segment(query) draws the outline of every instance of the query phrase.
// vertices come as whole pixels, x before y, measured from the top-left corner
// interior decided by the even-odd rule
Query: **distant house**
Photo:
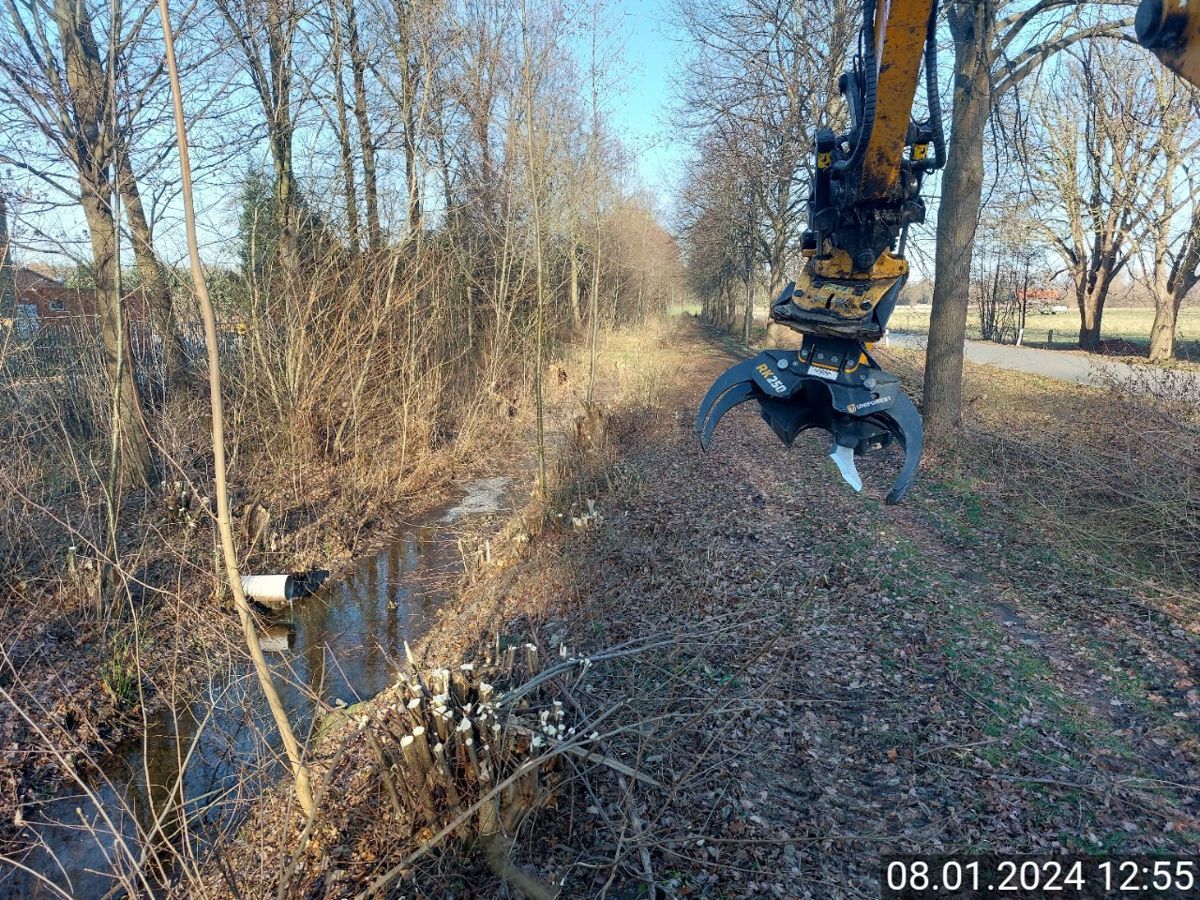
[[[1035,310],[1042,314],[1056,314],[1068,311],[1068,306],[1063,303],[1064,295],[1062,290],[1054,288],[1032,288],[1025,290],[1014,290],[1012,299],[1025,310]]]
[[[1031,288],[1027,290],[1014,292],[1016,300],[1026,302],[1035,305],[1040,305],[1044,303],[1053,304],[1061,302],[1062,296],[1062,291],[1054,288]]]
[[[43,327],[59,324],[89,322],[97,315],[95,290],[69,287],[61,281],[47,274],[28,267],[16,267],[14,271],[17,299],[17,314],[16,323],[19,333],[31,335]],[[131,323],[144,323],[150,320],[150,302],[143,289],[136,288],[124,293],[123,297],[126,320]]]
[[[27,267],[16,267],[14,271],[17,306],[17,327],[19,331],[28,334],[35,332],[44,325],[52,323],[56,320],[67,320],[73,317],[90,317],[95,315],[95,291],[68,287],[63,282]]]

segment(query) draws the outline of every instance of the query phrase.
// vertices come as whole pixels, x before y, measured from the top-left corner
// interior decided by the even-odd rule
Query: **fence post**
[[[1054,329],[1048,329],[1047,345],[1051,349],[1053,348],[1054,338]]]

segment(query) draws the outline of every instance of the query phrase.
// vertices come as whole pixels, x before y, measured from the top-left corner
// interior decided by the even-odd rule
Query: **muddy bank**
[[[596,395],[606,402],[591,413],[557,417],[569,423],[553,460],[550,498],[515,513],[493,537],[479,542],[467,574],[447,603],[439,608],[431,630],[412,647],[419,671],[469,664],[488,672],[488,661],[507,648],[534,647],[540,659],[558,663],[565,641],[584,652],[623,628],[619,618],[609,623],[612,632],[581,630],[576,614],[581,602],[575,582],[574,548],[588,545],[606,522],[605,496],[627,484],[632,474],[621,459],[624,451],[675,427],[676,417],[661,401],[685,389],[692,372],[676,362],[707,349],[690,333],[664,343],[639,336],[631,349],[608,350],[602,359]],[[384,785],[390,776],[383,775],[376,749],[364,738],[363,721],[379,738],[385,758],[398,752],[392,719],[405,702],[403,685],[390,688],[337,721],[311,749],[321,814],[310,830],[297,815],[289,785],[283,781],[262,796],[232,843],[215,854],[192,889],[224,895],[218,870],[255,871],[254,879],[240,886],[255,891],[318,895],[359,890],[369,871],[404,852],[419,831],[396,819]],[[494,867],[460,841],[453,840],[428,863],[440,873],[431,880],[404,880],[404,889],[431,896],[458,889],[486,897],[497,883]],[[593,560],[596,573],[622,574],[602,560]],[[577,414],[579,399],[568,395],[561,406]],[[571,806],[565,796],[553,800],[564,811]],[[659,352],[649,357],[645,351],[652,345]]]
[[[168,872],[186,858],[200,856],[217,840],[235,828],[257,793],[286,774],[277,762],[278,747],[270,719],[244,666],[213,675],[200,698],[161,698],[166,706],[146,720],[141,737],[118,746],[79,787],[89,798],[70,797],[22,805],[23,827],[10,844],[9,855],[73,896],[101,896],[121,880],[106,870],[128,873],[126,887],[144,887],[126,856],[130,851],[157,860],[157,867]],[[505,513],[521,489],[511,476],[495,476],[466,483],[460,496],[405,526],[387,547],[360,560],[314,595],[262,618],[260,630],[293,725],[301,735],[310,733],[329,711],[361,702],[392,684],[406,643],[421,639],[459,577],[463,562],[462,528],[492,531],[489,523]],[[0,877],[0,894],[31,896],[54,891],[31,874],[12,872]],[[179,846],[185,834],[190,845]]]
[[[169,626],[158,631],[170,637],[157,647],[142,647],[143,656],[160,658],[169,675],[180,689],[147,693],[128,729],[139,735],[139,749],[117,766],[110,759],[97,768],[79,767],[81,774],[109,771],[111,785],[96,777],[82,779],[104,807],[109,798],[123,798],[127,816],[112,826],[95,813],[92,799],[79,795],[55,808],[60,847],[89,830],[125,837],[127,828],[153,832],[138,846],[126,839],[125,873],[160,884],[177,877],[180,858],[193,873],[212,848],[242,841],[234,820],[215,813],[221,804],[248,807],[260,788],[275,783],[280,773],[253,682],[230,674],[245,671],[239,638],[231,635],[232,619],[198,595],[159,612]],[[438,543],[417,528],[402,532],[379,554],[369,554],[345,581],[331,580],[324,595],[335,598],[340,584],[356,583],[354,607],[353,621],[329,621],[304,607],[289,621],[263,622],[266,644],[282,652],[275,660],[308,711],[297,717],[303,725],[313,722],[312,711],[369,695],[359,677],[386,679],[395,668],[404,638],[414,639],[427,625],[428,607],[413,609],[390,591],[399,576],[440,603],[440,593],[464,559],[472,565],[472,581],[481,570],[502,578],[529,538],[525,516],[515,516],[499,534],[466,528],[461,541]],[[442,607],[430,639],[413,641],[418,653],[433,645],[455,655],[487,629],[473,614],[484,614],[468,592],[454,591],[452,603]],[[558,370],[547,403],[547,443],[557,447],[576,429],[583,385],[575,383],[588,366],[580,362]],[[457,475],[460,482],[528,465],[532,443],[522,446],[512,437],[531,423],[519,417]],[[639,351],[624,350],[603,364],[598,397],[646,396],[658,374],[655,364],[634,367]],[[427,496],[419,524],[438,530],[464,530],[457,516],[478,514],[505,486],[488,479],[470,497],[453,495],[446,504]],[[374,509],[355,521],[349,504],[341,504],[325,523],[343,536],[353,531],[358,547],[396,521],[389,511]],[[20,829],[27,849],[32,843],[28,821],[36,815],[50,820],[44,794],[20,801]],[[324,642],[371,644],[370,652],[359,658],[319,650],[318,630],[326,635]],[[320,533],[310,524],[303,539],[288,540],[293,561],[311,563],[294,548],[325,549]],[[585,510],[584,497],[567,494],[551,501],[567,523]],[[280,806],[256,804],[276,824],[290,818],[285,795]],[[222,741],[207,741],[214,716],[232,723]],[[203,572],[209,549],[198,540],[193,549],[193,568]],[[515,500],[524,504],[526,487],[509,487]],[[233,760],[243,774],[226,780]],[[142,785],[137,791],[122,791],[122,782]],[[42,783],[72,784],[59,775]],[[55,872],[56,882],[65,884],[66,872]],[[160,859],[142,860],[142,849]],[[83,810],[86,822],[81,824],[75,808]],[[357,636],[370,633],[374,641],[358,640]]]
[[[80,708],[89,696],[95,699],[70,724],[91,723],[106,714],[117,723],[97,738],[69,740],[48,729],[42,738],[28,729],[10,745],[9,789],[4,797],[8,840],[0,849],[0,897],[14,889],[16,864],[26,860],[80,897],[111,888],[111,846],[126,873],[144,869],[151,884],[169,882],[181,859],[193,868],[211,847],[231,838],[236,822],[260,791],[280,779],[274,730],[248,671],[235,616],[210,597],[209,542],[192,541],[190,569],[202,577],[190,582],[176,575],[174,593],[146,612],[140,632],[156,635],[140,647],[143,692],[117,716],[97,676],[102,654],[80,634],[78,612],[64,616],[62,653],[39,664],[77,675],[69,702]],[[311,737],[321,713],[368,698],[391,682],[406,641],[419,645],[440,603],[453,591],[465,562],[492,560],[497,517],[528,502],[533,465],[528,416],[524,412],[470,438],[471,446],[488,446],[487,454],[459,449],[426,475],[424,492],[407,501],[408,515],[397,514],[394,506],[358,508],[327,477],[313,493],[327,501],[318,518],[282,535],[275,555],[255,551],[242,571],[286,571],[318,564],[335,570],[321,594],[280,615],[263,610],[259,633],[269,651],[301,737]],[[579,407],[573,385],[558,378],[547,399],[548,443],[555,444]],[[52,742],[78,749],[70,757],[45,751]],[[276,516],[280,529],[297,520],[295,512]],[[53,700],[56,679],[37,682]],[[75,861],[62,869],[53,862],[54,854]],[[0,708],[21,728],[12,704]],[[160,860],[141,860],[142,849]],[[21,895],[33,879],[23,876]],[[90,866],[101,874],[80,874]]]

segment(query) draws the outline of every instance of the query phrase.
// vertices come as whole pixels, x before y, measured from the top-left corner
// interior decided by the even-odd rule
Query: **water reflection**
[[[374,556],[362,561],[350,574],[303,603],[295,604],[290,614],[276,621],[293,627],[291,677],[306,690],[298,690],[289,706],[303,713],[303,704],[328,705],[339,699],[352,702],[371,696],[389,685],[394,675],[396,660],[402,657],[403,643],[426,632],[439,604],[445,599],[447,588],[439,583],[459,567],[455,539],[432,526],[420,526],[405,532],[396,542]]]
[[[260,646],[264,652],[285,654],[294,648],[297,640],[297,630],[294,624],[288,621],[272,621],[265,624],[259,631]]]
[[[120,840],[168,870],[179,850],[196,857],[236,824],[255,795],[283,774],[272,721],[248,672],[234,677],[212,682],[202,692],[204,700],[175,706],[149,722],[145,737],[106,764],[108,777],[89,785],[112,825],[90,813],[91,833],[81,828],[79,810],[94,806],[83,797],[58,798],[24,814],[30,824],[21,835],[28,843],[16,857],[76,897],[102,897],[116,885],[110,873]],[[426,633],[461,564],[455,535],[440,524],[460,506],[435,512],[425,523],[406,530],[388,548],[359,562],[352,572],[264,623],[259,637],[280,683],[283,699],[299,735],[308,734],[320,714],[339,700],[351,703],[372,696],[391,684],[405,643]],[[0,863],[0,898],[58,896],[31,876]],[[487,478],[485,489],[492,511],[497,507],[493,481]],[[479,495],[470,484],[467,499]]]

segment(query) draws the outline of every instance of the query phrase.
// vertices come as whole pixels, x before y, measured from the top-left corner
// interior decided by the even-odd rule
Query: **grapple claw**
[[[890,430],[899,442],[904,452],[904,461],[900,471],[885,501],[891,505],[897,504],[909,490],[917,474],[923,447],[923,422],[918,410],[905,393],[901,392],[895,396],[891,408],[884,414],[880,414],[881,423]]]
[[[730,408],[750,398],[753,392],[749,385],[752,381],[752,361],[745,361],[734,366],[724,372],[714,383],[706,394],[699,407],[695,424],[695,430],[703,448],[707,449],[713,432],[719,420]],[[742,397],[732,402],[725,400],[717,406],[717,403],[730,389],[737,387]],[[716,404],[716,414],[711,416]]]
[[[732,408],[753,398],[758,401],[763,419],[785,445],[791,446],[798,434],[812,427],[826,430],[835,438],[831,457],[845,481],[857,492],[863,488],[853,458],[883,448],[896,441],[904,451],[904,463],[885,501],[890,504],[898,503],[911,486],[916,474],[923,445],[921,417],[909,398],[901,391],[898,379],[878,366],[855,340],[835,338],[808,338],[802,350],[770,350],[730,368],[719,377],[700,404],[695,425],[702,447],[707,449],[720,419]]]
[[[755,391],[752,383],[743,382],[730,388],[721,395],[716,403],[712,405],[707,415],[707,420],[702,423],[698,421],[698,429],[701,445],[705,450],[709,447],[714,430],[724,414],[734,407],[754,397]]]

